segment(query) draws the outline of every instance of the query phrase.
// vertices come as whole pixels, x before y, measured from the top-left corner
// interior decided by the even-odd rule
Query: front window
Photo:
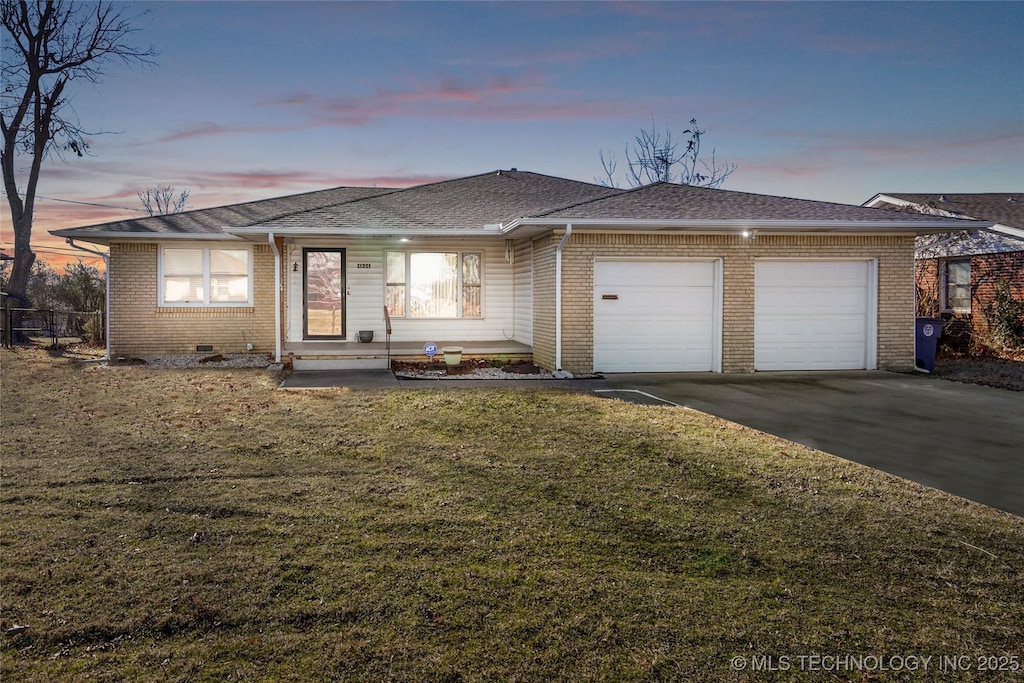
[[[958,313],[971,313],[971,276],[969,259],[946,260],[945,279],[945,288],[946,308]]]
[[[160,304],[168,306],[235,306],[251,304],[252,262],[252,250],[247,248],[163,247],[160,253]]]
[[[481,254],[472,252],[386,252],[386,300],[390,317],[423,318],[477,318],[482,316],[481,294],[482,282]]]

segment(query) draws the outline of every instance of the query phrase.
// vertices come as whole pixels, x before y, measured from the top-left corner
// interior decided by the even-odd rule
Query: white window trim
[[[222,244],[194,243],[186,243],[170,245],[161,245],[158,254],[158,267],[157,280],[158,306],[164,308],[239,308],[252,307],[254,303],[254,251],[252,245],[229,243]],[[164,297],[164,271],[165,251],[169,249],[199,249],[203,251],[203,272],[205,301],[183,302],[165,302]],[[211,289],[210,284],[210,249],[244,250],[248,252],[247,275],[247,297],[245,302],[213,302],[209,301]]]
[[[485,316],[485,253],[483,249],[386,249],[384,256],[385,270],[387,262],[387,253],[405,253],[405,315],[399,317],[389,312],[390,318],[412,321],[465,320],[483,320]],[[455,317],[415,317],[408,315],[411,308],[410,257],[414,254],[424,254],[427,253],[457,253],[457,270],[458,278],[457,287],[458,299],[457,304],[459,314]],[[468,254],[478,255],[480,263],[480,316],[463,316],[463,257]],[[383,299],[387,302],[387,288],[389,284],[385,271]]]

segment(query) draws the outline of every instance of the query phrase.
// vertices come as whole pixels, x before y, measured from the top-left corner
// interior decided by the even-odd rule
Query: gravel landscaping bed
[[[541,380],[594,377],[597,375],[579,375],[573,376],[566,373],[561,375],[547,371],[531,363],[526,362],[495,367],[485,360],[467,360],[456,366],[450,366],[437,362],[427,363],[419,362],[393,361],[392,368],[396,376],[403,379],[468,380]]]

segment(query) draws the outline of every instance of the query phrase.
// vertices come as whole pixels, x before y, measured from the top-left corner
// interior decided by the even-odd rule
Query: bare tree
[[[15,235],[14,259],[8,285],[10,294],[27,306],[26,288],[35,258],[31,246],[34,206],[42,162],[52,152],[62,158],[68,152],[80,157],[89,151],[88,132],[82,128],[70,106],[69,84],[75,81],[100,82],[107,64],[118,61],[128,64],[150,64],[155,51],[131,46],[127,41],[135,30],[123,11],[104,1],[77,4],[63,0],[0,0],[0,19],[7,34],[3,39],[1,72],[3,86],[0,96],[0,127],[4,139],[0,162]],[[26,157],[27,172],[20,170],[15,158]]]
[[[634,188],[658,182],[671,182],[697,186],[715,188],[720,187],[737,168],[735,163],[718,163],[713,148],[709,159],[701,157],[701,141],[706,131],[699,128],[696,119],[691,119],[690,127],[682,133],[689,136],[683,145],[672,140],[672,133],[667,130],[660,132],[653,118],[651,128],[642,130],[634,139],[632,146],[626,145],[625,156],[628,166],[625,177],[629,185]],[[617,161],[613,153],[601,150],[599,156],[604,173],[603,177],[594,177],[597,183],[610,187],[617,187]]]
[[[163,185],[137,192],[138,196],[143,205],[145,210],[150,216],[154,216],[178,213],[183,212],[191,191],[184,189],[176,197],[176,189],[170,185]]]

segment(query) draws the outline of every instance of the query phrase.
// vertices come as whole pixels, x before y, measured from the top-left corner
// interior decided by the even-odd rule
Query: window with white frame
[[[945,261],[944,280],[945,308],[957,313],[971,313],[971,280],[970,259],[950,259]]]
[[[390,317],[423,318],[482,318],[482,263],[481,254],[476,252],[406,252],[390,251],[385,254],[386,272],[386,301]]]
[[[252,249],[248,247],[232,248],[193,246],[183,247],[163,246],[160,251],[159,278],[159,303],[163,306],[243,306],[252,304]]]

